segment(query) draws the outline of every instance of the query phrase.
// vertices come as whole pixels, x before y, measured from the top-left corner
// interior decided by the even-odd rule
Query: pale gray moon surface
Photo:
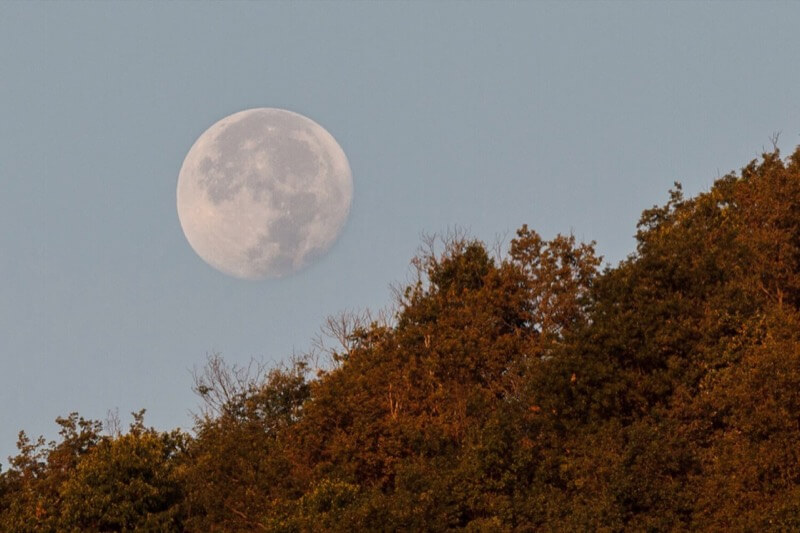
[[[336,240],[349,214],[353,191],[352,174],[345,154],[334,138],[317,123],[297,113],[277,108],[258,108],[238,112],[220,120],[202,134],[188,152],[179,174],[177,189],[177,208],[181,226],[190,245],[203,260],[224,273],[243,279],[260,279],[286,276],[303,268],[324,254]]]

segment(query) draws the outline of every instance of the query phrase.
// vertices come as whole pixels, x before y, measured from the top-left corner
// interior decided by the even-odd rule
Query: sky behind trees
[[[421,234],[459,225],[489,242],[526,223],[547,237],[571,230],[579,240],[596,240],[598,252],[614,263],[634,250],[633,229],[643,207],[664,201],[672,181],[682,181],[689,194],[708,189],[713,180],[756,156],[777,130],[787,153],[800,141],[800,71],[794,67],[800,48],[796,28],[800,7],[792,3],[614,4],[286,4],[4,4],[0,8],[0,175],[3,191],[0,213],[0,356],[0,463],[12,452],[17,431],[52,434],[54,417],[75,411],[96,419],[117,407],[122,414],[147,407],[149,422],[161,427],[189,426],[187,411],[195,406],[190,370],[214,350],[239,363],[258,355],[275,362],[307,347],[326,316],[343,309],[378,308],[388,300],[390,280],[404,280]],[[195,138],[218,119],[244,108],[283,107],[311,117],[334,135],[350,159],[355,185],[353,209],[340,241],[323,261],[289,279],[254,283],[224,277],[196,257],[182,236],[175,209],[175,187],[180,164]]]

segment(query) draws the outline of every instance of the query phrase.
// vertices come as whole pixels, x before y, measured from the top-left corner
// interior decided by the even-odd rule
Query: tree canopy
[[[637,227],[637,250],[617,265],[603,267],[592,243],[580,243],[570,234],[547,240],[525,225],[518,230],[505,255],[491,254],[484,244],[459,233],[442,240],[443,250],[437,253],[434,240],[414,261],[417,279],[398,290],[394,314],[383,320],[348,314],[328,322],[342,346],[327,351],[327,362],[304,356],[276,368],[235,366],[214,355],[196,376],[195,390],[203,402],[192,433],[147,428],[140,411],[126,432],[73,414],[57,420],[61,430],[58,441],[32,440],[20,432],[19,450],[0,475],[0,531],[444,531],[525,531],[800,530],[800,148],[784,160],[776,150],[717,180],[708,191],[687,199],[677,183],[665,204],[645,210]]]

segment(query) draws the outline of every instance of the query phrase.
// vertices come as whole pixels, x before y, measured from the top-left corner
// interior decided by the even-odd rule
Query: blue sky
[[[162,428],[191,427],[188,412],[198,404],[191,391],[191,370],[215,350],[234,363],[256,356],[273,362],[307,349],[326,316],[348,309],[381,308],[391,301],[390,283],[405,280],[422,232],[438,232],[457,225],[490,242],[526,223],[548,237],[564,231],[598,243],[598,249],[612,264],[633,251],[635,224],[642,210],[666,199],[667,190],[676,179],[692,194],[708,188],[715,178],[754,159],[777,130],[785,153],[800,143],[800,38],[797,34],[800,3],[276,3],[4,3],[0,4],[0,464],[13,452],[17,431],[54,436],[54,417],[74,411],[93,418],[147,408],[147,422]],[[355,188],[351,216],[339,241],[325,258],[294,277],[253,283],[228,277],[210,268],[194,254],[182,234],[175,208],[176,179],[184,157],[199,133],[224,116],[251,107],[282,107],[313,118],[335,137],[349,157]]]

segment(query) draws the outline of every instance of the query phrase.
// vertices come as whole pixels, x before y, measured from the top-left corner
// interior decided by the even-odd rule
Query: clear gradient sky
[[[93,418],[147,408],[146,421],[160,428],[191,427],[188,411],[196,407],[189,371],[214,350],[241,364],[254,355],[274,362],[307,348],[326,316],[346,309],[381,308],[392,300],[388,284],[405,280],[422,232],[437,232],[459,224],[489,242],[527,223],[548,238],[561,231],[598,242],[598,249],[613,264],[633,251],[635,224],[642,209],[665,200],[672,181],[680,180],[691,194],[708,188],[715,178],[754,159],[777,130],[785,153],[800,143],[800,3],[443,3],[59,3],[0,2],[0,451],[4,469],[20,429],[53,437],[55,417],[74,411]],[[183,158],[199,134],[223,116],[251,107],[281,107],[304,114],[328,129],[348,155],[356,187],[350,219],[330,255],[289,279],[248,282],[228,277],[207,266],[186,243],[176,215],[176,181]]]

